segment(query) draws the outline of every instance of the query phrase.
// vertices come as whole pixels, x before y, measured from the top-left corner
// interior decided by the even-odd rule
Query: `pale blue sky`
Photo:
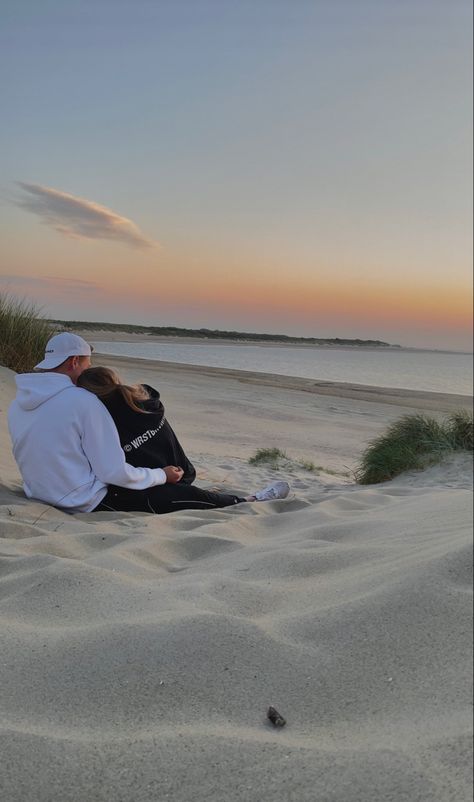
[[[155,265],[163,283],[172,281],[178,264],[187,282],[196,281],[196,258],[204,283],[213,281],[218,263],[240,273],[244,284],[258,272],[262,285],[275,279],[282,294],[289,275],[319,298],[321,286],[371,282],[393,295],[394,286],[405,292],[410,311],[422,285],[437,298],[448,288],[465,296],[470,286],[471,210],[471,6],[465,0],[392,2],[240,1],[199,2],[124,0],[85,2],[2,2],[0,45],[2,190],[7,262],[0,266],[0,274],[20,274],[24,280],[46,274],[49,252],[52,274],[67,281],[83,260],[106,289],[112,262],[117,261],[121,276],[135,269],[148,294],[159,289],[149,284],[151,265],[111,244],[77,242],[45,229],[34,215],[14,205],[18,180],[50,188],[105,206],[132,221],[163,247]],[[332,301],[325,309],[315,306],[315,320],[324,320],[325,334],[390,337],[407,332],[407,312],[383,327],[383,314],[372,324],[351,320],[347,326]],[[433,305],[424,333],[413,318],[407,344],[462,346],[469,334],[464,317],[462,331],[452,327],[459,304],[454,298],[448,324]],[[181,313],[169,286],[169,304],[158,305],[160,321],[182,325],[223,326],[218,300],[191,309],[184,299]],[[317,335],[308,309],[302,318],[294,304],[283,321],[278,300],[270,298],[264,328]],[[92,318],[121,319],[124,307],[98,297]],[[82,300],[52,301],[52,314],[80,314]],[[252,325],[252,316],[237,303],[231,314],[233,327]],[[140,319],[139,295],[130,307],[130,318]],[[219,299],[225,294],[225,275],[220,275]],[[253,329],[263,319],[256,309]]]

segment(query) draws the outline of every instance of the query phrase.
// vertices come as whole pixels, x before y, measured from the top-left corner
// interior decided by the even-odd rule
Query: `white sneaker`
[[[288,483],[283,481],[277,481],[262,490],[254,494],[257,501],[265,501],[277,499],[282,499],[287,497],[291,488]]]

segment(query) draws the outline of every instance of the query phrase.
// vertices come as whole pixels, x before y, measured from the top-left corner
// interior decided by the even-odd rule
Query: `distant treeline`
[[[317,338],[299,337],[280,334],[268,334],[206,329],[190,329],[171,326],[162,327],[102,322],[51,320],[52,324],[68,330],[93,331],[104,331],[174,337],[183,337],[213,339],[223,339],[237,341],[281,342],[320,345],[336,345],[386,347],[400,347],[378,340],[371,340],[336,338]]]

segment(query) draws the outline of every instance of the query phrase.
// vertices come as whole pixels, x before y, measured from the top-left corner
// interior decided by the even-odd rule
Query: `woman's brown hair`
[[[83,371],[77,380],[77,386],[81,387],[93,393],[103,401],[113,394],[118,392],[130,408],[137,412],[148,414],[139,404],[149,398],[149,394],[143,386],[138,384],[130,386],[123,384],[118,374],[110,368],[98,366],[89,368]]]

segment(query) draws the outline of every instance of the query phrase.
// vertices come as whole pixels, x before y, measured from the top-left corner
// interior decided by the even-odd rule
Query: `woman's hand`
[[[184,473],[183,469],[175,466],[167,466],[163,468],[167,478],[167,483],[171,483],[173,484],[178,483],[181,479]]]

